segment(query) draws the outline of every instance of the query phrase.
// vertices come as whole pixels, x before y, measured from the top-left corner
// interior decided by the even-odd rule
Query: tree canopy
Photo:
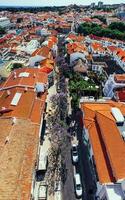
[[[20,63],[13,63],[11,70],[18,69],[18,68],[22,68],[23,65]]]
[[[96,16],[91,17],[93,18],[97,18],[98,19],[105,24],[106,24],[106,18],[103,16],[96,15]]]
[[[109,27],[111,30],[115,30],[125,33],[125,23],[121,22],[114,22],[110,24]]]
[[[2,35],[6,33],[5,29],[4,28],[0,26],[0,35]]]
[[[94,35],[101,37],[108,37],[113,39],[124,40],[125,42],[125,24],[121,22],[114,22],[110,24],[107,28],[103,28],[103,27],[97,24],[89,23],[83,23],[79,25],[78,29],[78,33],[83,34],[86,36],[87,35],[93,34]]]

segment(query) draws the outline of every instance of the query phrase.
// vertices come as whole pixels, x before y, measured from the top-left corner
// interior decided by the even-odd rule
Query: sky
[[[97,4],[99,0],[0,0],[0,6],[6,5],[9,6],[53,6],[68,5],[72,4],[83,5],[88,5],[92,3],[93,2],[95,2]],[[125,0],[102,0],[102,1],[104,4],[125,3]]]

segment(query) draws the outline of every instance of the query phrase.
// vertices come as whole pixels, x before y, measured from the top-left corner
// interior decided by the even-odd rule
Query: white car
[[[38,200],[47,200],[47,185],[45,185],[41,183],[39,187],[38,196]]]
[[[72,159],[73,163],[77,163],[78,161],[78,147],[75,143],[74,145],[73,143],[71,151]]]
[[[80,174],[76,173],[74,176],[74,183],[76,196],[79,198],[82,196],[82,187],[80,178]]]

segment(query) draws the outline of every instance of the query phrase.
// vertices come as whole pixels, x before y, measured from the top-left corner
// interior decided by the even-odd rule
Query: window
[[[16,106],[18,103],[21,97],[22,93],[18,93],[18,91],[14,96],[11,102],[11,106],[12,105]]]

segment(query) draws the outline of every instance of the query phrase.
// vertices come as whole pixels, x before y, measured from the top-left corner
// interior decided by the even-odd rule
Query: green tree
[[[123,33],[125,33],[125,23],[121,22],[114,22],[109,25],[109,29],[113,30],[117,30]]]
[[[104,28],[97,24],[89,23],[84,23],[80,24],[80,26],[78,28],[78,33],[86,35],[92,34],[98,36],[103,37],[101,36],[108,37],[113,39],[124,40],[125,42],[125,24],[121,22],[117,22],[113,23],[106,28]]]
[[[14,70],[15,69],[22,68],[22,64],[20,63],[15,63],[13,64],[11,69]]]
[[[2,35],[6,33],[5,29],[4,28],[0,26],[0,35]]]
[[[99,16],[97,15],[91,18],[97,18],[98,19],[105,24],[106,24],[106,18],[103,16]]]

